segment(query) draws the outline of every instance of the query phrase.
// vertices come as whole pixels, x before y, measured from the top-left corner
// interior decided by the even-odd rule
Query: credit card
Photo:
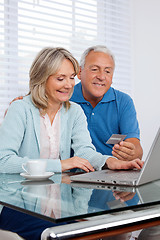
[[[106,143],[107,144],[114,144],[112,145],[117,144],[120,142],[124,140],[127,135],[117,134],[113,134],[108,140]]]

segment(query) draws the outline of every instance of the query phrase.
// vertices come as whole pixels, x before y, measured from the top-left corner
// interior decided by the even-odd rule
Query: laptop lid
[[[71,176],[71,180],[74,181],[82,182],[99,183],[108,184],[121,185],[138,186],[155,180],[160,179],[160,159],[159,161],[160,155],[160,128],[159,128],[146,159],[143,167],[141,171],[135,170],[126,170],[122,171],[120,170],[114,171],[107,169],[108,170],[103,170],[92,172]]]
[[[136,185],[141,185],[146,183],[149,182],[160,179],[160,128],[159,128],[157,133],[152,144],[147,156],[146,160],[144,161],[144,165],[140,173],[140,175],[137,181]]]

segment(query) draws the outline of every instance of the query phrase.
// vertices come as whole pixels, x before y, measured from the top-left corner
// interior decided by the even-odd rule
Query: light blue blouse
[[[40,159],[40,114],[38,108],[35,107],[31,100],[30,96],[26,96],[22,100],[18,100],[12,103],[9,108],[6,116],[0,128],[0,173],[18,173],[22,172],[22,164],[30,159]],[[61,126],[60,149],[60,156],[61,160],[65,159],[70,158],[71,152],[71,148],[73,149],[74,155],[89,160],[89,161],[95,169],[100,169],[104,165],[106,161],[109,156],[96,152],[95,148],[91,142],[90,134],[87,128],[87,123],[86,118],[81,108],[78,104],[71,102],[71,106],[69,110],[68,110],[63,106],[61,110]],[[61,165],[60,160],[45,159],[47,162],[47,171],[61,172]]]

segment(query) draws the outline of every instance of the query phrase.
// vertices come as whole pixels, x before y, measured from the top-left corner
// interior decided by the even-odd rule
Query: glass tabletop
[[[70,178],[69,174],[55,174],[48,179],[41,181],[35,181],[27,180],[18,174],[0,174],[0,204],[3,206],[7,206],[53,222],[58,222],[89,218],[89,217],[102,215],[125,210],[141,208],[145,206],[150,206],[160,204],[160,180],[134,188],[135,187],[129,187],[105,185],[91,184],[70,182]]]

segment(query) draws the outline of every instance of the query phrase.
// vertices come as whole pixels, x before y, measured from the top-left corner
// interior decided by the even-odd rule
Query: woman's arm
[[[16,103],[11,104],[9,108],[0,128],[0,163],[1,161],[0,168],[0,172],[5,172],[11,173],[20,172],[21,166],[22,163],[26,161],[21,158],[18,157],[20,147],[25,133],[26,119],[25,111],[23,107],[23,103],[20,104],[16,102]]]

